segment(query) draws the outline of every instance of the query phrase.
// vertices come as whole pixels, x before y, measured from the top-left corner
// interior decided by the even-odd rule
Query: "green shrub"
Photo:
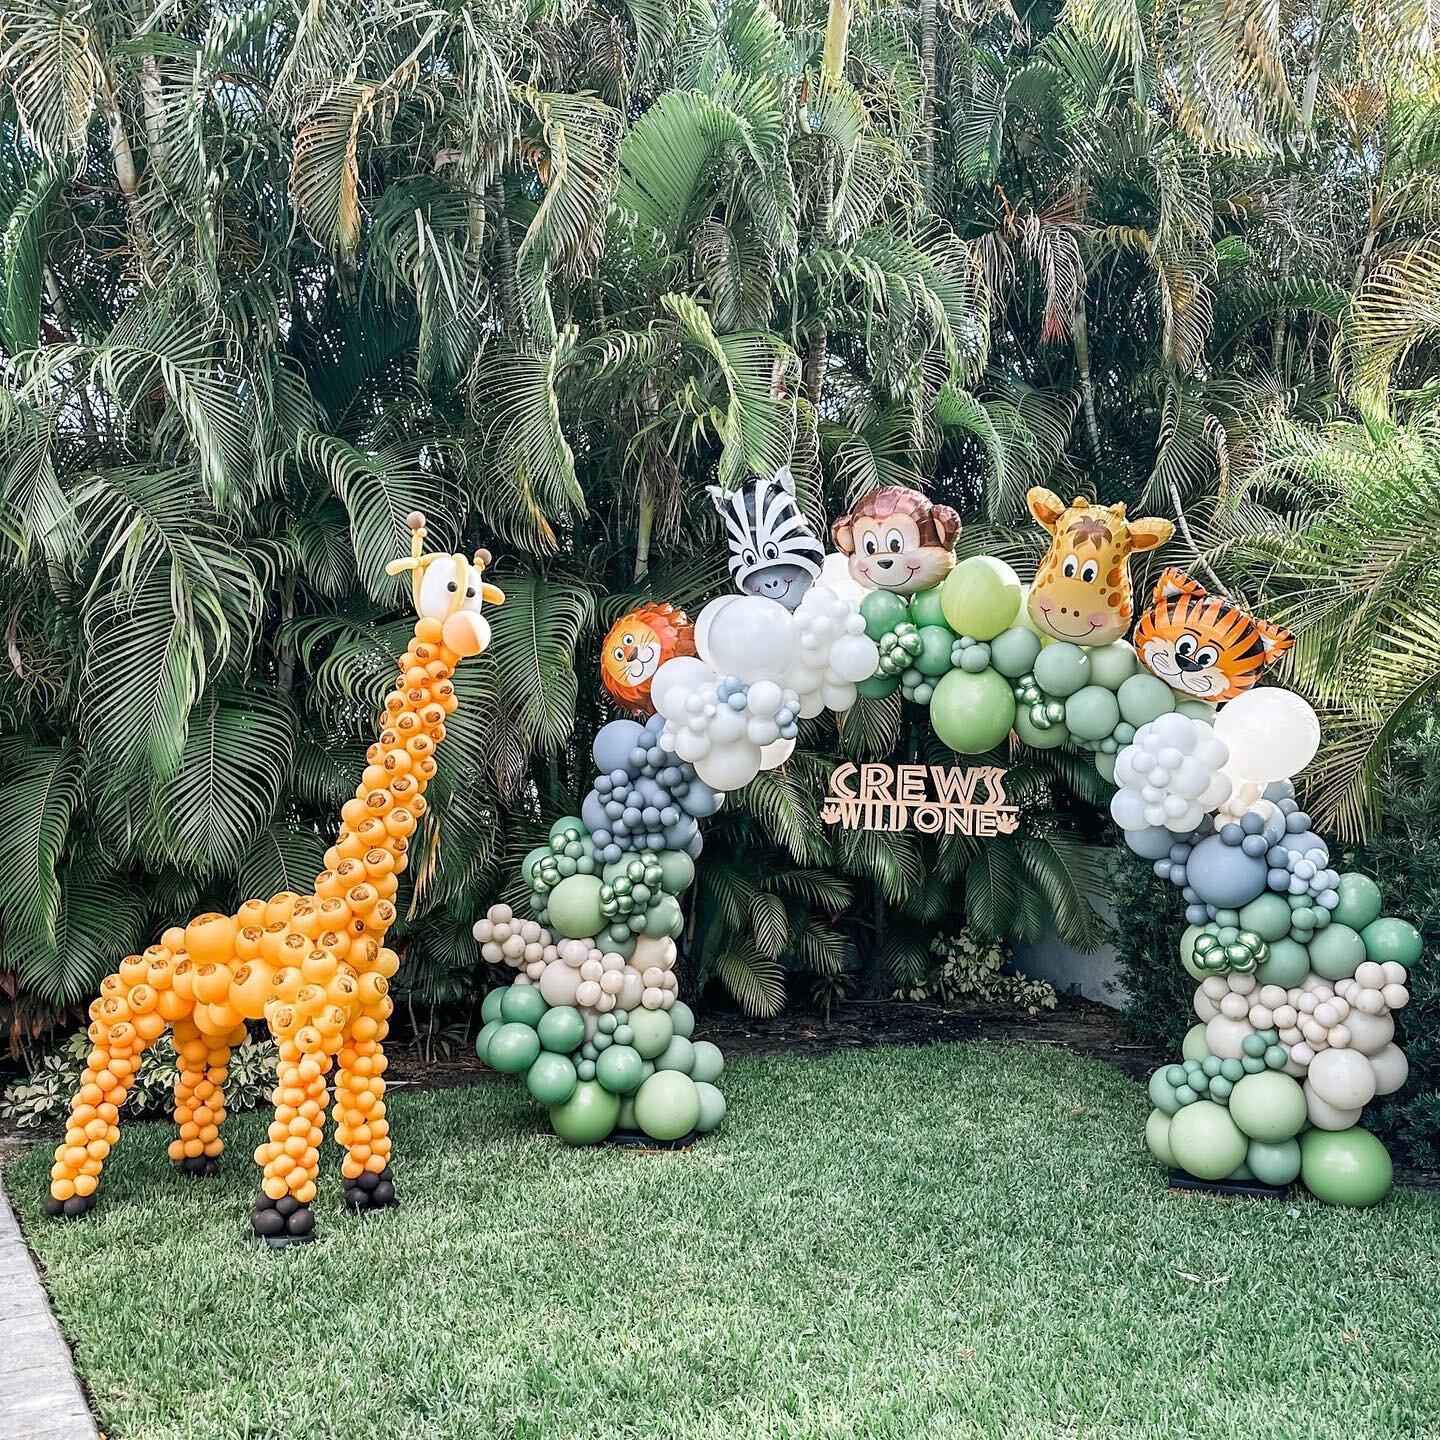
[[[982,940],[967,929],[956,934],[935,936],[929,948],[930,970],[915,986],[895,992],[898,998],[913,1000],[938,999],[945,1003],[957,1002],[1023,1010],[1031,1016],[1057,1005],[1056,991],[1049,983],[1005,971],[1011,957],[1007,948],[997,942]]]
[[[69,1038],[59,1049],[45,1058],[28,1077],[13,1082],[0,1096],[0,1118],[21,1127],[34,1128],[50,1122],[63,1123],[68,1113],[70,1099],[78,1088],[91,1043],[83,1031]],[[250,1110],[268,1102],[275,1080],[277,1048],[271,1039],[249,1040],[232,1054],[224,1088],[227,1113]],[[177,1068],[172,1040],[168,1032],[143,1054],[123,1114],[159,1117],[171,1113]]]
[[[1122,1026],[1132,1040],[1178,1054],[1183,1037],[1195,1020],[1192,1005],[1195,983],[1179,964],[1178,945],[1184,928],[1183,907],[1173,886],[1156,878],[1152,866],[1119,843],[1108,855],[1106,866],[1114,904],[1109,938],[1115,950],[1118,976],[1128,996],[1122,1011]]]

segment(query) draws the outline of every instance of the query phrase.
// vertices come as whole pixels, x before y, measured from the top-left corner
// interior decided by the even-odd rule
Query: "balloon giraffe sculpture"
[[[411,514],[412,556],[389,564],[388,574],[410,573],[417,622],[354,798],[343,806],[340,832],[310,895],[285,893],[245,902],[233,916],[210,912],[169,930],[142,955],[129,956],[102,984],[89,1013],[91,1050],[51,1172],[50,1214],[76,1217],[92,1209],[106,1157],[118,1138],[119,1112],[144,1050],[171,1028],[179,1067],[173,1116],[180,1130],[169,1155],[189,1175],[213,1175],[223,1147],[224,1083],[231,1051],[246,1039],[246,1021],[263,1019],[279,1046],[278,1082],[268,1140],[254,1153],[265,1174],[251,1219],[254,1235],[276,1247],[313,1238],[319,1155],[330,1073],[335,1066],[335,1140],[345,1151],[342,1168],[346,1204],[359,1211],[379,1210],[395,1203],[382,1048],[393,1003],[386,992],[399,960],[383,941],[396,916],[395,898],[410,839],[425,808],[423,792],[436,771],[434,753],[457,702],[451,677],[461,659],[482,653],[491,639],[481,602],[503,603],[503,592],[481,579],[491,555],[424,553],[425,516]]]

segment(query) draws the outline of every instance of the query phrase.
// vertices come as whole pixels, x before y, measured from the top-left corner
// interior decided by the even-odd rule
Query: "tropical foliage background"
[[[468,930],[518,858],[588,780],[588,739],[604,715],[592,662],[603,627],[639,597],[697,604],[725,582],[704,484],[791,462],[817,520],[876,482],[918,484],[963,511],[965,550],[1034,556],[1022,492],[1037,481],[1174,517],[1182,530],[1167,554],[1300,630],[1289,677],[1334,714],[1312,803],[1351,837],[1375,826],[1384,747],[1440,677],[1440,351],[1440,109],[1434,12],[1421,0],[1039,0],[924,0],[852,10],[848,0],[327,0],[164,6],[120,0],[12,0],[0,18],[0,620],[5,634],[0,707],[0,983],[15,1045],[85,997],[113,958],[209,903],[308,882],[353,779],[406,622],[384,562],[407,549],[404,514],[423,507],[443,542],[491,545],[506,594],[490,654],[464,672],[405,932],[410,1010],[422,1031],[473,990],[479,957]],[[807,759],[761,779],[713,828],[692,918],[691,987],[714,978],[756,1014],[798,997],[914,983],[940,926],[1016,941],[1054,924],[1078,944],[1095,939],[1097,778],[1078,760],[1024,758],[1011,779],[1030,814],[1018,837],[980,847],[822,837],[813,819],[829,754],[922,754],[929,727],[882,701],[806,738]]]

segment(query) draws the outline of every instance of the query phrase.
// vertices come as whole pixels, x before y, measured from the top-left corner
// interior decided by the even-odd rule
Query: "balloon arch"
[[[1078,748],[1116,788],[1110,810],[1128,845],[1179,891],[1186,909],[1178,960],[1198,984],[1182,1057],[1151,1076],[1147,1146],[1183,1182],[1249,1190],[1301,1181],[1322,1201],[1373,1204],[1389,1190],[1392,1168],[1382,1144],[1359,1125],[1365,1105],[1403,1085],[1408,1063],[1392,1037],[1422,939],[1409,921],[1382,915],[1381,891],[1366,875],[1336,871],[1291,782],[1318,750],[1319,722],[1301,696],[1255,682],[1291,645],[1290,635],[1168,569],[1136,623],[1128,559],[1171,538],[1171,523],[1031,489],[1028,508],[1051,540],[1030,586],[993,556],[954,561],[960,517],[915,491],[890,486],[871,493],[831,527],[837,550],[826,556],[784,471],[711,493],[725,525],[736,592],[709,602],[691,624],[671,604],[649,604],[620,619],[603,641],[602,680],[627,717],[603,726],[592,747],[597,773],[578,815],[561,817],[521,866],[531,914],[496,904],[474,927],[486,958],[520,972],[485,998],[479,1057],[524,1081],[565,1141],[682,1144],[722,1122],[721,1057],[678,996],[675,969],[684,895],[702,844],[699,823],[762,770],[782,765],[795,748],[799,721],[895,691],[928,708],[936,736],[960,754],[985,754],[1013,735],[1032,748]]]

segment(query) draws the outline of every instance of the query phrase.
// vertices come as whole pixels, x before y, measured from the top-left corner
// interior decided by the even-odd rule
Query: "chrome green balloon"
[[[930,706],[931,724],[936,734],[944,744],[961,754],[980,754],[994,748],[1002,742],[1014,724],[1016,712],[1015,700],[1009,683],[996,670],[988,669],[977,674],[954,669],[938,680]]]
[[[535,1030],[528,1025],[517,1022],[507,1022],[501,1024],[491,1037],[487,1051],[488,1064],[502,1073],[517,1074],[526,1071],[540,1053],[540,1040]]]
[[[1393,917],[1380,917],[1365,927],[1361,936],[1366,958],[1377,963],[1395,962],[1408,967],[1414,965],[1420,958],[1423,947],[1422,937],[1416,927],[1407,920]],[[1333,923],[1325,933],[1335,929]]]
[[[581,1079],[568,1100],[551,1108],[549,1113],[552,1125],[557,1135],[568,1143],[574,1145],[593,1144],[605,1139],[616,1126],[620,1110],[620,1098],[596,1081]]]
[[[533,885],[535,880],[533,872],[533,867],[539,860],[551,857],[553,852],[548,844],[536,847],[527,853],[521,864],[521,875],[527,885]]]
[[[693,1043],[693,1066],[689,1073],[697,1082],[714,1083],[722,1073],[724,1068],[724,1058],[718,1047],[709,1041],[701,1040]]]
[[[534,985],[514,983],[503,990],[499,1013],[503,1021],[523,1023],[532,1027],[536,1026],[548,1007],[543,997]]]
[[[1170,1120],[1169,1145],[1178,1165],[1192,1175],[1205,1180],[1220,1180],[1230,1175],[1245,1159],[1247,1140],[1224,1107],[1210,1100],[1198,1100],[1186,1105]]]
[[[694,1129],[700,1117],[700,1099],[695,1082],[689,1076],[677,1071],[657,1071],[642,1084],[635,1097],[635,1115],[640,1128],[648,1135],[658,1140],[675,1140]]]
[[[701,1133],[708,1133],[716,1129],[723,1119],[726,1111],[726,1102],[724,1096],[714,1085],[704,1082],[697,1082],[696,1089],[699,1099],[699,1115],[694,1128]]]
[[[1318,1199],[1334,1205],[1365,1207],[1378,1203],[1389,1191],[1393,1182],[1393,1167],[1386,1149],[1374,1135],[1358,1126],[1342,1131],[1330,1131],[1316,1128],[1306,1132],[1300,1139],[1302,1182]]]
[[[1229,1115],[1242,1132],[1251,1139],[1274,1144],[1293,1138],[1300,1130],[1306,1119],[1306,1098],[1301,1086],[1289,1076],[1275,1069],[1244,1075],[1235,1085],[1229,1097]]]
[[[1247,1150],[1247,1163],[1257,1179],[1266,1184],[1280,1186],[1289,1184],[1299,1175],[1301,1167],[1301,1149],[1298,1139],[1291,1138],[1275,1143],[1252,1140]]]
[[[621,1095],[629,1095],[640,1085],[643,1077],[643,1060],[633,1046],[614,1044],[600,1054],[595,1064],[595,1078],[608,1090]]]
[[[1379,887],[1370,877],[1358,872],[1347,872],[1340,875],[1336,889],[1339,900],[1331,915],[1332,921],[1344,924],[1359,932],[1363,930],[1380,916],[1383,902],[1382,894]]]
[[[526,1073],[526,1086],[535,1099],[546,1105],[553,1105],[565,1102],[572,1096],[578,1082],[575,1065],[567,1056],[542,1050]]]
[[[565,1054],[579,1047],[584,1040],[585,1028],[584,1017],[578,1008],[571,1006],[560,1006],[548,1010],[539,1020],[536,1028],[541,1045],[545,1050]]]
[[[631,1043],[643,1060],[653,1060],[663,1054],[674,1034],[673,1026],[667,1013],[662,1010],[637,1009],[629,1013],[629,1027],[632,1033]]]

